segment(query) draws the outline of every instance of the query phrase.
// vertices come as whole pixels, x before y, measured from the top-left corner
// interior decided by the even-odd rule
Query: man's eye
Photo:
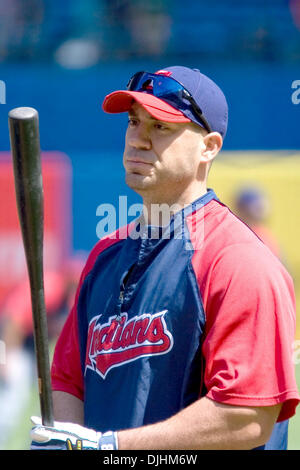
[[[129,118],[128,121],[128,125],[132,127],[136,125],[137,124],[137,120],[133,118]]]
[[[160,123],[156,123],[154,126],[156,129],[161,130],[166,130],[169,128],[165,125]]]

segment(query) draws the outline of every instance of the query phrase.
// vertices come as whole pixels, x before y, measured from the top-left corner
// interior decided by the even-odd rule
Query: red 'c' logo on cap
[[[171,71],[164,70],[160,70],[158,71],[154,74],[166,76],[169,77],[173,74],[172,73]]]

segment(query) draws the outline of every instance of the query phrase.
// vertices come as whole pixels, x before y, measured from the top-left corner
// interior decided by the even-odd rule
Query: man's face
[[[171,201],[190,186],[197,183],[199,178],[199,156],[204,145],[203,140],[203,133],[200,127],[192,123],[169,123],[156,120],[138,103],[134,103],[129,113],[129,121],[127,129],[123,162],[126,172],[126,183],[139,194],[150,199],[154,202]]]

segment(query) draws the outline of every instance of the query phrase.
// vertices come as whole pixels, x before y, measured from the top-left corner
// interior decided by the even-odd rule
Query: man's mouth
[[[144,160],[140,158],[136,157],[131,157],[133,158],[127,158],[126,161],[127,163],[132,164],[137,164],[148,165],[152,165],[151,163]]]

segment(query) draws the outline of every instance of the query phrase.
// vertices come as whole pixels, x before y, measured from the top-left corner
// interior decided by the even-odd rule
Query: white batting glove
[[[41,419],[35,416],[30,418],[34,426],[31,431],[31,449],[36,450],[117,450],[117,437],[116,433],[110,431],[103,434],[77,424],[61,422],[55,421],[53,427],[46,426],[42,425]]]

